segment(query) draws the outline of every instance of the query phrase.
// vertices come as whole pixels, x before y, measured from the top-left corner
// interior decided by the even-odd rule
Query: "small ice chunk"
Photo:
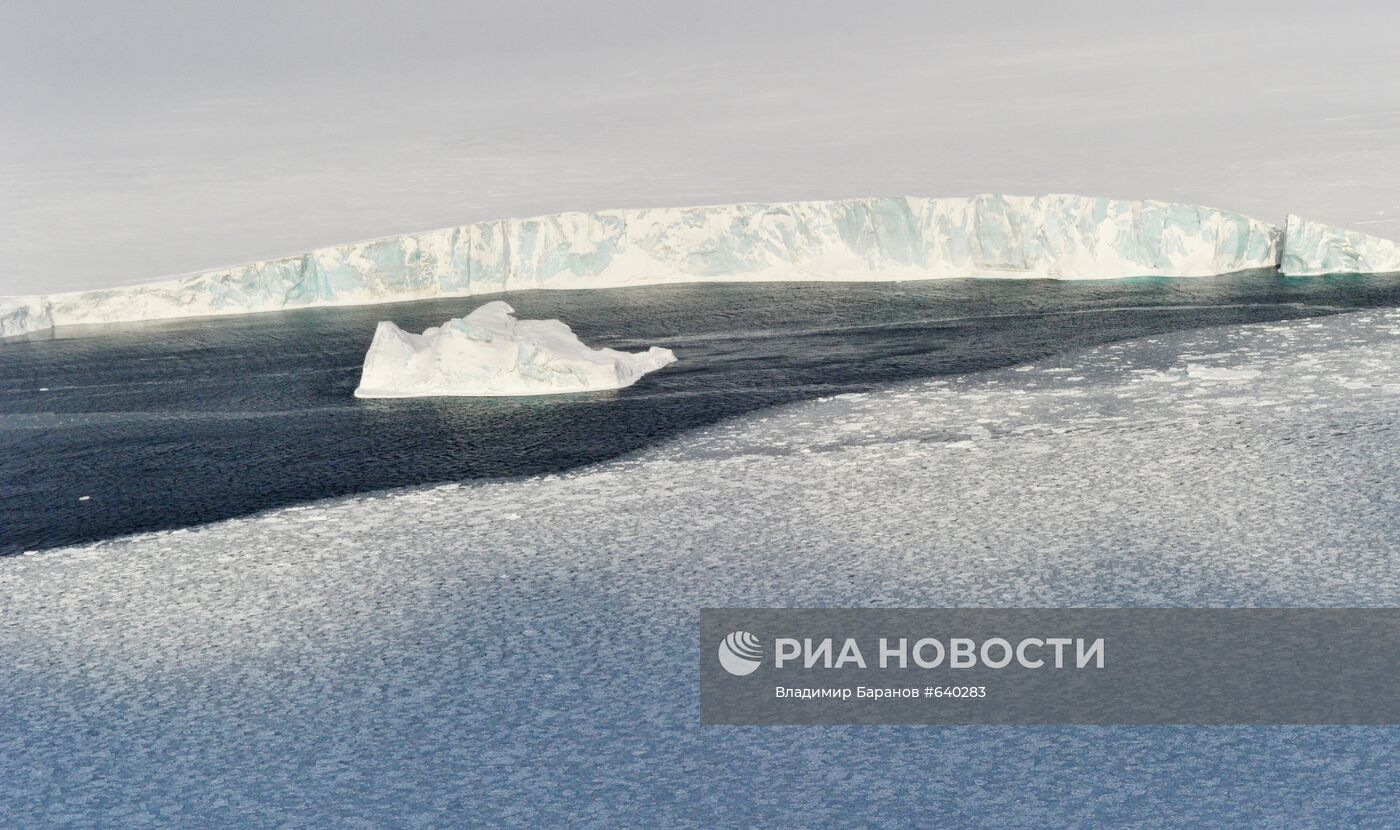
[[[1262,374],[1258,369],[1242,368],[1214,367],[1195,363],[1187,363],[1186,370],[1186,375],[1192,379],[1216,381],[1237,381],[1257,378]]]

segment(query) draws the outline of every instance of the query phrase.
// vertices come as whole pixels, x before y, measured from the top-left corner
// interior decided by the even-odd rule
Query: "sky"
[[[573,210],[865,196],[1067,192],[1202,203],[1281,223],[1287,212],[1400,239],[1400,5],[1384,2],[1309,6],[1284,2],[1133,4],[1074,2],[1047,4],[747,2],[347,2],[0,2],[0,296],[127,284],[366,238],[489,219]]]

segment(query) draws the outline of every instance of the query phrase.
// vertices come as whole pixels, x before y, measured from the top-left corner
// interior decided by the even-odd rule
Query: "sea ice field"
[[[413,488],[281,509],[219,523],[0,561],[4,673],[0,675],[0,824],[155,825],[527,826],[806,826],[827,823],[892,826],[1388,826],[1400,821],[1400,732],[1392,728],[700,727],[697,694],[697,609],[706,606],[1359,606],[1400,604],[1394,540],[1400,528],[1400,455],[1396,454],[1400,310],[1372,309],[1320,318],[1198,328],[1091,346],[1010,367],[820,397],[721,421],[626,456],[554,474]]]

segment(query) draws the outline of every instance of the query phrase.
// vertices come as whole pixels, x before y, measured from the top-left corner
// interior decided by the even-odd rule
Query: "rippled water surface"
[[[900,283],[795,283],[655,286],[608,290],[515,292],[504,295],[522,318],[563,318],[588,344],[635,350],[658,344],[675,350],[679,362],[619,392],[529,398],[358,400],[351,395],[376,322],[385,318],[416,331],[466,313],[487,297],[68,329],[0,345],[0,503],[0,553],[12,553],[222,519],[290,503],[398,486],[556,471],[621,455],[678,432],[767,406],[925,376],[996,368],[1102,342],[1198,326],[1295,318],[1400,302],[1400,277],[1281,278],[1271,272],[1203,279],[1151,279],[1092,282],[949,280]]]

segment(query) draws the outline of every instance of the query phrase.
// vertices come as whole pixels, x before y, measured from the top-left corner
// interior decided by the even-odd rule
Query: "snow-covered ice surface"
[[[344,305],[478,294],[528,288],[584,288],[636,284],[720,280],[888,280],[968,276],[1085,279],[1137,276],[1208,276],[1277,265],[1280,229],[1272,225],[1208,207],[1057,194],[1035,197],[984,195],[968,198],[902,197],[577,213],[480,223],[326,248],[303,254],[128,287],[51,295],[31,301],[0,319],[0,332],[22,333],[50,326],[258,312],[306,306]]]
[[[0,561],[0,825],[136,826],[240,825],[809,826],[820,824],[1055,826],[1390,826],[1400,822],[1400,730],[1377,728],[700,728],[695,632],[700,606],[1400,605],[1400,454],[1398,450],[1400,311],[1383,309],[1306,321],[1193,331],[1106,346],[1028,366],[800,404],[715,426],[634,456],[561,476],[405,491],[279,511],[206,527]]]
[[[1400,272],[1400,243],[1350,230],[1310,221],[1290,214],[1287,219],[1280,268],[1284,274],[1301,276],[1340,273],[1383,273]]]
[[[368,351],[356,397],[383,398],[444,395],[477,396],[533,395],[623,389],[645,374],[675,362],[672,351],[658,347],[635,353],[589,348],[560,320],[516,320],[512,306],[500,300],[479,306],[464,318],[453,318],[441,326],[428,328],[420,335],[405,332],[391,321],[380,322]]]

